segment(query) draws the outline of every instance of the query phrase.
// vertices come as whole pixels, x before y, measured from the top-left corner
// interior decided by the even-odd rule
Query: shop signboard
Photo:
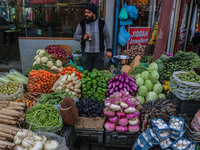
[[[134,45],[138,45],[139,43],[143,45],[145,45],[149,42],[148,41],[150,34],[150,32],[151,28],[149,27],[130,27],[129,30],[129,34],[131,34],[131,37],[127,45],[129,49],[130,47],[130,46]]]
[[[187,29],[181,29],[180,31],[178,45],[178,49],[182,49],[186,38]]]

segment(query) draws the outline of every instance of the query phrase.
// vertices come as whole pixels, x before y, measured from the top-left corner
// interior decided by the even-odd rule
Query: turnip
[[[108,107],[110,107],[110,109],[114,110],[112,111],[117,111],[121,110],[121,107],[118,105],[116,104],[112,104]]]
[[[105,129],[110,131],[114,131],[116,127],[117,126],[113,123],[111,123],[107,121],[104,125]]]
[[[47,141],[44,146],[44,150],[57,150],[59,146],[59,143],[57,141],[53,140],[49,141]]]
[[[22,142],[22,146],[26,148],[30,148],[33,144],[32,144],[34,141],[33,137],[27,137],[23,139]]]
[[[135,118],[131,119],[128,121],[130,125],[134,126],[137,125],[138,125],[139,121],[139,119],[138,118]]]
[[[16,145],[15,148],[15,150],[27,150],[27,148],[24,148],[24,147],[20,145]]]
[[[14,137],[14,142],[16,145],[20,145],[22,142],[21,138],[19,138],[16,134]]]
[[[121,102],[120,105],[122,108],[127,108],[128,107],[127,103],[123,102]]]
[[[21,130],[17,132],[19,133],[15,134],[20,138],[22,139],[26,137],[27,137],[28,133],[28,131],[24,129]]]
[[[43,140],[42,137],[37,135],[38,134],[33,134],[33,139],[36,141],[42,141]]]

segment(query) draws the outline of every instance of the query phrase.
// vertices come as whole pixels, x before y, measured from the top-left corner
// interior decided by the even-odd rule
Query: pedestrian
[[[85,9],[85,19],[79,23],[77,27],[74,35],[74,39],[77,41],[81,43],[82,55],[82,63],[85,70],[87,70],[91,71],[95,68],[99,70],[103,70],[104,68],[104,50],[105,52],[104,39],[106,44],[107,50],[106,55],[107,59],[112,57],[112,44],[110,35],[108,29],[107,25],[102,19],[98,18],[97,17],[97,8],[95,4],[91,2]]]

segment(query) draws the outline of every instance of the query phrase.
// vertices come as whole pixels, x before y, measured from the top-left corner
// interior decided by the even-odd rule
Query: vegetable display
[[[33,107],[27,111],[26,112],[26,120],[29,126],[31,125],[31,130],[36,131],[52,132],[56,132],[60,130],[62,126],[62,120],[58,109],[53,106],[49,104],[40,104]]]
[[[153,57],[151,56],[144,56],[140,59],[141,63],[148,63],[148,64],[152,63],[153,59]]]
[[[69,94],[66,92],[61,90],[57,90],[56,92],[48,94],[42,94],[39,100],[39,103],[42,104],[46,104],[59,105],[61,103],[62,99],[64,99],[66,97],[70,97],[74,98],[76,97],[71,94]]]
[[[53,86],[52,91],[54,91],[54,92],[58,90],[61,90],[73,95],[77,97],[77,98],[81,98],[81,80],[78,80],[78,77],[74,75],[76,75],[76,73],[72,73],[71,75],[67,74],[63,75],[65,76],[61,75],[59,78],[55,83]]]
[[[146,99],[147,103],[149,101],[157,100],[156,99],[161,96],[159,95],[163,96],[162,91],[163,91],[163,87],[162,86],[159,82],[159,75],[157,71],[158,69],[158,65],[155,62],[151,63],[147,69],[147,71],[144,71],[140,74],[136,75],[136,84],[137,84],[139,88],[136,96],[141,102],[142,104]],[[165,97],[164,97],[165,99],[167,98]]]
[[[69,66],[67,68],[65,67],[64,66],[60,74],[61,75],[70,74],[75,73],[75,76],[79,77],[78,78],[79,81],[82,77],[81,78],[82,73],[79,72],[75,69],[77,68],[73,68]]]
[[[102,74],[102,77],[103,75],[106,80],[107,81],[108,81],[115,76],[115,75],[108,70],[102,70],[98,71]]]
[[[24,98],[20,98],[15,101],[18,102],[25,103],[25,105],[27,106],[27,110],[28,109],[33,106],[35,106],[36,102],[35,104],[35,101],[32,101]]]
[[[67,68],[69,66],[73,68],[77,68],[75,69],[80,73],[84,72],[83,71],[79,69],[77,65],[72,63],[67,63],[69,64],[65,64],[64,67]]]
[[[40,69],[48,71],[50,70],[48,66],[47,68],[47,66],[42,64],[43,63],[38,63],[40,64],[36,64],[29,68],[25,73],[25,75],[27,75],[28,76],[31,71],[34,70],[40,70]]]
[[[14,142],[16,145],[15,149],[20,150],[24,149],[35,150],[55,150],[59,148],[60,143],[55,140],[48,140],[46,136],[35,133],[30,130],[23,129],[19,131],[18,131],[16,135],[14,137]]]
[[[1,76],[0,79],[0,83],[16,82],[23,83],[21,84],[27,85],[28,83],[28,78],[23,75],[19,72],[14,69],[11,69],[10,72],[5,75]]]
[[[42,64],[48,67],[48,68],[53,70],[54,69],[61,71],[62,69],[62,62],[59,60],[58,59],[55,63],[54,61],[51,57],[47,52],[45,49],[38,49],[35,57],[34,60],[33,66],[36,64]]]
[[[141,120],[143,121],[142,124],[142,130],[144,130],[149,127],[151,127],[151,120],[157,118],[162,118],[164,121],[169,122],[170,118],[170,116],[176,116],[176,106],[169,100],[162,99],[158,99],[155,101],[151,101],[143,104],[143,110],[141,110]]]
[[[66,51],[59,47],[55,45],[50,45],[46,47],[45,46],[46,51],[50,54],[53,55],[57,55],[55,56],[59,57],[67,58],[68,55]]]
[[[200,83],[200,79],[199,75],[198,75],[193,71],[189,71],[191,72],[181,73],[176,76],[180,79],[180,80],[188,82],[193,82]]]
[[[140,74],[147,69],[141,64],[140,64],[135,67],[133,69],[128,75],[135,75]]]
[[[22,84],[15,82],[7,82],[9,83],[0,84],[0,95],[12,95],[19,91],[22,87],[23,88]]]
[[[92,99],[86,99],[85,97],[85,99],[76,103],[76,105],[78,109],[79,117],[104,117],[103,111],[104,107],[104,104]]]
[[[119,132],[128,132],[126,131],[133,132],[138,132],[140,128],[139,126],[140,122],[139,118],[140,116],[140,111],[142,108],[141,104],[140,106],[140,101],[136,100],[136,98],[128,94],[130,93],[126,91],[122,92],[116,92],[105,100],[105,105],[104,114],[107,118],[107,120],[104,126],[106,130],[113,131],[115,130]]]
[[[29,83],[27,87],[28,91],[31,92],[48,93],[46,94],[50,93],[50,91],[57,79],[57,75],[44,70],[40,70],[38,71],[32,70],[29,74]]]
[[[108,93],[105,95],[108,97],[114,93],[115,92],[120,92],[127,91],[132,95],[134,96],[136,93],[138,89],[138,87],[135,83],[135,79],[131,77],[127,76],[128,75],[124,72],[125,73],[116,76],[110,80],[109,79],[108,86]]]
[[[81,81],[82,85],[82,94],[83,98],[99,100],[97,101],[102,102],[105,100],[107,91],[107,82],[105,78],[97,69],[93,69],[92,72],[90,72],[87,70],[86,70],[83,72]]]

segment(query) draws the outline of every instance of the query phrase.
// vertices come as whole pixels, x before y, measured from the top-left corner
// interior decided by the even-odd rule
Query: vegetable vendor
[[[104,44],[104,40],[105,40],[107,48],[106,57],[111,59],[112,55],[112,43],[109,31],[107,25],[102,19],[98,18],[97,17],[97,8],[95,4],[91,2],[85,9],[85,20],[81,21],[78,25],[75,32],[74,37],[75,40],[81,43],[82,55],[82,60],[83,66],[85,70],[89,70],[91,72],[93,68],[95,68],[99,70],[103,70],[104,64],[104,60],[103,62],[105,48]]]

